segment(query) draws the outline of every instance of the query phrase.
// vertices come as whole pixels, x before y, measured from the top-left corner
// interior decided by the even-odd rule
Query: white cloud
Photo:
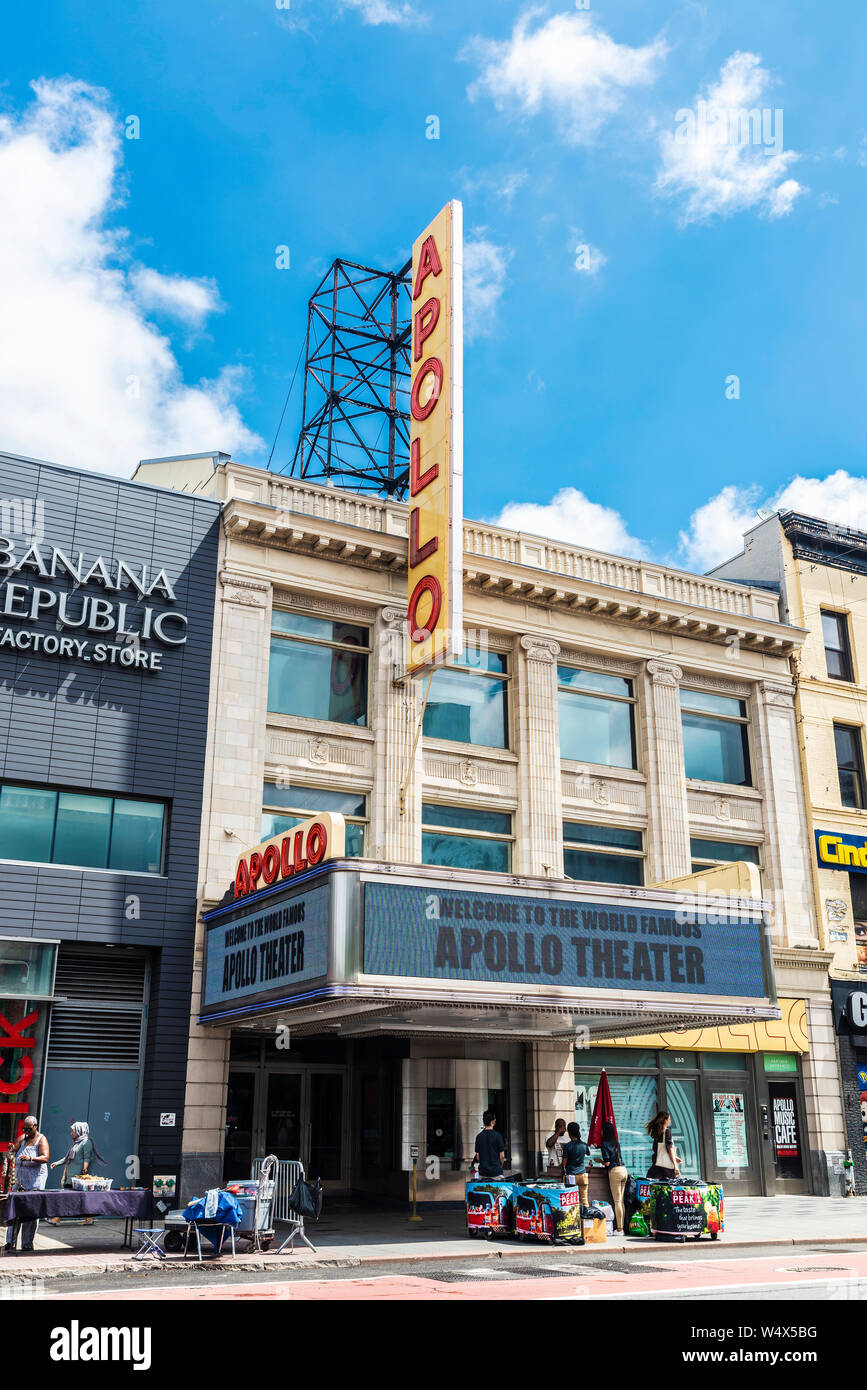
[[[661,163],[656,180],[657,192],[682,201],[681,221],[685,224],[753,209],[772,219],[789,214],[797,197],[806,191],[795,179],[787,176],[788,167],[800,157],[796,152],[782,150],[783,111],[770,106],[771,76],[754,53],[735,52],[722,67],[719,78],[691,108],[676,112],[676,130],[664,132],[660,138]]]
[[[342,8],[357,11],[360,15],[363,23],[370,25],[394,24],[406,26],[425,22],[426,17],[420,14],[408,3],[396,3],[392,0],[342,0]]]
[[[3,333],[0,339],[0,448],[114,474],[128,475],[140,458],[209,449],[256,452],[264,443],[245,426],[236,402],[243,381],[240,367],[223,367],[215,380],[186,385],[170,340],[145,318],[145,299],[198,325],[220,304],[216,289],[207,281],[160,275],[140,265],[128,272],[122,250],[129,233],[108,228],[108,219],[120,200],[121,139],[118,125],[107,108],[107,93],[69,78],[34,83],[35,100],[18,116],[0,116],[0,181],[7,213],[0,221],[0,301],[3,305]]]
[[[508,265],[512,255],[510,249],[498,245],[485,236],[486,228],[482,227],[474,230],[465,242],[463,274],[464,302],[464,329],[468,341],[481,337],[490,336],[495,326],[497,308],[505,287]]]
[[[520,530],[604,552],[640,558],[647,556],[646,544],[629,534],[627,524],[616,510],[592,501],[581,491],[573,487],[564,487],[554,495],[550,502],[545,504],[514,502],[507,503],[492,523],[509,529]]]
[[[743,533],[758,522],[757,508],[770,512],[790,509],[845,526],[867,531],[867,478],[852,475],[841,468],[823,478],[808,478],[798,475],[766,501],[761,501],[761,489],[756,485],[743,488],[728,486],[692,513],[688,531],[680,533],[680,562],[699,571],[708,570],[740,553],[743,548]]]
[[[223,309],[218,289],[213,281],[208,279],[192,279],[176,275],[170,277],[146,266],[137,266],[130,272],[129,282],[141,309],[162,312],[193,327],[199,327],[208,315]]]
[[[668,47],[660,38],[640,48],[616,43],[587,12],[567,12],[544,19],[541,10],[533,8],[518,20],[510,38],[503,41],[475,38],[465,48],[462,55],[480,66],[479,75],[467,89],[470,99],[488,95],[499,109],[534,115],[547,108],[553,112],[564,140],[573,144],[591,143],[601,127],[620,107],[629,88],[651,84]]]
[[[527,171],[523,170],[509,173],[503,179],[496,189],[497,196],[503,199],[510,205],[517,191],[526,183],[528,176]]]
[[[679,562],[687,568],[701,572],[711,568],[734,556],[743,549],[743,533],[758,521],[756,507],[761,492],[757,487],[739,488],[730,484],[691,514],[688,530],[679,532]]]

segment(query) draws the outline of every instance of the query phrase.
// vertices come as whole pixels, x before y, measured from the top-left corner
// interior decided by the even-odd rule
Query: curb
[[[465,1251],[436,1253],[417,1250],[407,1254],[356,1256],[343,1254],[330,1257],[324,1254],[308,1259],[265,1258],[199,1262],[174,1260],[133,1264],[130,1258],[71,1263],[65,1268],[47,1268],[38,1261],[9,1268],[11,1261],[0,1260],[0,1287],[64,1281],[72,1278],[126,1275],[147,1277],[153,1274],[170,1277],[177,1273],[200,1272],[204,1278],[214,1271],[222,1273],[234,1269],[239,1272],[276,1273],[294,1270],[362,1269],[370,1264],[407,1265],[452,1261],[510,1259],[540,1255],[564,1257],[575,1254],[577,1249],[590,1256],[652,1252],[655,1258],[667,1250],[697,1249],[696,1241],[685,1245],[674,1242],[658,1243],[636,1238],[631,1244],[610,1243],[580,1247],[565,1245],[492,1245],[473,1242]],[[776,1247],[822,1245],[867,1245],[867,1234],[823,1237],[771,1237],[749,1240],[712,1242],[713,1250],[738,1251]]]

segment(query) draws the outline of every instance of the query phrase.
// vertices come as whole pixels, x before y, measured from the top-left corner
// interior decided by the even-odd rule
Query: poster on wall
[[[735,1169],[749,1167],[744,1095],[740,1093],[715,1093],[713,1095],[713,1118],[717,1167]]]
[[[777,1177],[803,1178],[795,1084],[791,1082],[773,1082],[768,1084],[775,1160]]]
[[[857,1081],[860,1103],[862,1126],[862,1133],[866,1151],[867,1149],[867,1069],[859,1069],[857,1073]]]

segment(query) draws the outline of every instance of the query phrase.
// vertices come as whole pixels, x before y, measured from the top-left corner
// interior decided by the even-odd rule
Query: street
[[[695,1251],[675,1246],[613,1257],[579,1250],[573,1254],[545,1252],[510,1257],[508,1250],[492,1257],[489,1248],[456,1259],[366,1264],[363,1269],[315,1266],[268,1273],[191,1265],[173,1274],[141,1267],[133,1272],[76,1280],[72,1286],[45,1294],[49,1301],[100,1300],[163,1301],[258,1300],[351,1301],[572,1300],[581,1301],[671,1299],[682,1301],[863,1301],[867,1295],[867,1241],[845,1246],[811,1245],[794,1249],[790,1244],[728,1254],[724,1248],[705,1245]]]

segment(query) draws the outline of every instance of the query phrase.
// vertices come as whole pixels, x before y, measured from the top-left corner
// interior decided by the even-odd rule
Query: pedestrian
[[[562,1155],[563,1169],[568,1185],[579,1187],[581,1207],[589,1206],[588,1199],[589,1177],[587,1170],[587,1162],[590,1151],[589,1145],[582,1141],[579,1126],[574,1121],[567,1126],[568,1142],[563,1146]]]
[[[568,1138],[566,1121],[561,1118],[556,1118],[554,1126],[554,1132],[546,1139],[547,1161],[547,1173],[562,1175],[562,1149]]]
[[[95,1145],[89,1133],[89,1126],[87,1122],[72,1122],[70,1129],[72,1144],[63,1158],[50,1164],[51,1171],[63,1163],[64,1167],[61,1179],[61,1188],[71,1189],[73,1177],[89,1174],[90,1164],[94,1157],[101,1163],[105,1162]],[[49,1218],[49,1224],[55,1225],[59,1224],[61,1217]],[[93,1225],[93,1217],[86,1217],[84,1225]]]
[[[24,1119],[22,1135],[14,1146],[16,1167],[16,1181],[13,1191],[39,1191],[45,1188],[48,1171],[49,1147],[45,1136],[39,1132],[37,1117],[30,1115]],[[38,1220],[27,1220],[15,1219],[8,1228],[4,1250],[7,1255],[15,1254],[20,1232],[22,1252],[33,1252]]]
[[[502,1135],[495,1129],[496,1117],[494,1110],[486,1110],[483,1115],[483,1130],[476,1136],[474,1161],[478,1166],[478,1175],[482,1178],[499,1178],[503,1176],[503,1164],[505,1157],[505,1142]]]
[[[628,1171],[624,1164],[614,1124],[608,1120],[602,1123],[602,1134],[600,1146],[601,1154],[601,1165],[607,1170],[610,1190],[615,1214],[615,1230],[625,1231],[625,1214],[624,1193],[628,1177]]]
[[[653,1153],[651,1165],[646,1175],[647,1178],[670,1180],[680,1177],[680,1161],[673,1142],[671,1128],[671,1118],[669,1113],[661,1109],[654,1118],[646,1125],[646,1132],[653,1141]]]

